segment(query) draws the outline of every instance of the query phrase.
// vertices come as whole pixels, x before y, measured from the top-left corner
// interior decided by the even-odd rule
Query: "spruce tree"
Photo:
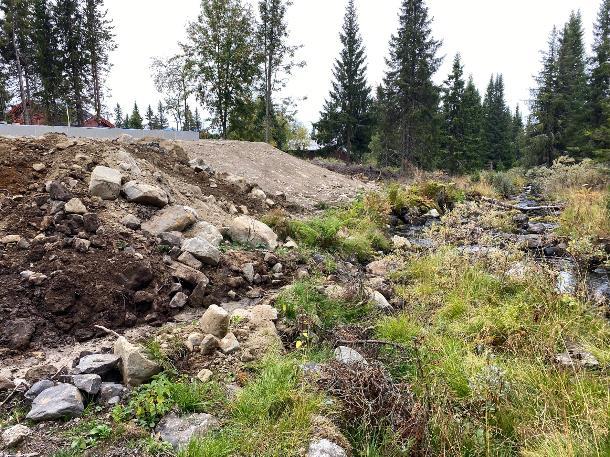
[[[512,132],[511,141],[513,149],[512,156],[516,161],[520,161],[523,155],[524,131],[524,124],[522,116],[519,105],[517,105],[514,115],[512,119]]]
[[[129,128],[134,129],[143,129],[143,119],[139,112],[138,108],[137,103],[134,102],[134,105],[131,116],[129,119]]]
[[[132,127],[130,118],[128,114],[126,114],[123,120],[122,124],[122,128],[127,129],[131,129]]]
[[[610,0],[603,0],[600,8],[594,28],[593,56],[591,60],[590,91],[590,116],[591,128],[594,130],[606,125],[608,121],[605,107],[610,101]],[[600,144],[594,140],[595,146],[598,147],[610,148],[610,143]]]
[[[551,165],[558,153],[557,148],[559,133],[558,98],[558,34],[557,29],[553,27],[548,43],[548,49],[543,53],[542,68],[536,79],[536,88],[532,90],[532,95],[530,123],[528,127],[528,138],[526,144],[527,163],[532,165],[541,164]]]
[[[344,149],[350,159],[359,159],[368,149],[371,137],[373,120],[371,114],[371,90],[367,83],[365,51],[359,29],[356,10],[353,0],[349,0],[347,6],[343,27],[340,37],[343,48],[334,66],[332,88],[323,110],[320,121],[313,126],[316,132],[315,140],[326,148],[336,148]]]
[[[153,130],[157,129],[157,120],[155,115],[151,107],[151,105],[148,105],[148,107],[146,111],[145,118],[147,122],[147,126],[149,130]]]
[[[33,0],[32,36],[34,51],[34,63],[40,84],[36,97],[39,99],[49,125],[58,124],[64,116],[64,110],[60,105],[62,84],[61,63],[58,53],[58,37],[54,26],[49,0]]]
[[[576,13],[572,12],[569,21],[565,26],[559,40],[559,49],[557,63],[557,109],[559,128],[559,133],[557,146],[560,151],[568,151],[579,155],[584,144],[587,120],[588,80],[586,70],[586,60],[582,22],[580,12]]]
[[[167,129],[169,126],[168,121],[165,115],[165,107],[164,107],[162,102],[160,100],[158,104],[157,110],[158,128],[162,130]]]
[[[194,121],[193,130],[199,132],[202,130],[202,123],[199,111],[197,107],[195,108]]]
[[[512,116],[505,102],[504,89],[504,84],[502,75],[497,75],[495,79],[492,77],[488,86],[483,106],[484,118],[484,135],[486,158],[487,164],[495,168],[501,169],[510,167],[514,160],[511,140],[512,134]]]
[[[468,171],[481,168],[485,162],[484,133],[483,127],[484,123],[484,119],[482,103],[482,98],[471,76],[468,81],[464,90],[462,102],[463,132],[464,170]]]
[[[399,164],[407,161],[419,166],[432,167],[436,161],[438,152],[439,124],[438,114],[439,92],[432,79],[443,60],[436,55],[441,43],[432,37],[431,20],[424,0],[403,0],[399,20],[399,30],[390,40],[390,55],[387,60],[388,68],[384,80],[381,108],[383,112],[381,120],[380,135],[386,138],[384,148],[384,161]]]
[[[98,118],[101,116],[102,109],[104,80],[110,68],[109,53],[117,48],[114,42],[113,28],[105,10],[103,0],[86,0],[84,14],[85,18],[84,23],[84,45],[87,53],[90,69],[89,88],[95,114]]]
[[[442,121],[443,119],[441,146],[443,154],[442,161],[442,167],[451,172],[462,171],[466,169],[467,165],[465,145],[464,142],[464,123],[463,102],[465,87],[465,82],[463,78],[463,68],[459,54],[457,54],[454,59],[452,71],[448,78],[445,82],[442,91]]]
[[[64,100],[74,114],[75,123],[78,127],[83,124],[87,107],[90,101],[87,95],[87,89],[89,85],[90,75],[88,67],[89,58],[86,46],[84,25],[85,21],[82,8],[79,0],[57,0],[55,4],[54,13],[59,41],[59,51],[62,56],[62,66],[64,79],[67,83],[64,89]]]
[[[116,129],[117,128],[125,128],[127,127],[124,123],[122,110],[120,105],[118,102],[114,110],[115,121],[114,121]]]

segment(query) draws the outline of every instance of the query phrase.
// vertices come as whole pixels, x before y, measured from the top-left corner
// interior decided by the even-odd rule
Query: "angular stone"
[[[89,233],[95,233],[101,227],[101,222],[97,213],[87,213],[83,215],[83,223],[85,230]]]
[[[105,200],[113,200],[119,197],[121,189],[122,176],[120,171],[104,166],[96,166],[91,174],[89,187],[89,191],[91,195],[99,197]]]
[[[133,230],[137,230],[141,227],[141,223],[140,219],[133,215],[129,214],[128,214],[121,219],[121,224],[128,228]]]
[[[74,247],[77,251],[82,252],[87,252],[91,246],[91,242],[89,240],[80,238],[76,238],[75,240],[74,238]]]
[[[240,345],[235,335],[231,331],[231,333],[226,334],[226,336],[220,340],[219,347],[224,354],[231,354],[239,349]]]
[[[88,394],[92,395],[96,395],[99,391],[101,387],[102,381],[101,377],[96,374],[85,374],[81,375],[73,375],[70,382],[80,390]]]
[[[72,198],[72,194],[68,190],[61,182],[57,181],[51,181],[48,185],[48,189],[50,196],[51,200],[66,202]]]
[[[378,291],[373,291],[371,295],[371,301],[375,306],[375,307],[381,311],[388,312],[386,311],[391,311],[393,308],[384,296],[383,294],[382,294]]]
[[[368,364],[362,355],[356,351],[348,347],[344,346],[338,346],[334,352],[335,358],[338,362],[346,364],[357,364],[361,363],[365,365]]]
[[[171,246],[178,247],[182,244],[183,240],[183,233],[176,231],[170,232],[164,232],[159,235],[159,237],[164,244]]]
[[[201,261],[200,261],[196,258],[189,252],[184,252],[178,257],[177,261],[194,269],[199,270],[202,266],[203,265]]]
[[[217,248],[219,247],[223,240],[223,237],[219,230],[212,224],[205,221],[199,221],[190,228],[188,233],[189,237],[198,237],[204,239]]]
[[[26,425],[18,424],[13,426],[6,429],[2,434],[2,440],[5,447],[8,448],[14,447],[18,445],[26,438],[31,435],[31,431]]]
[[[254,266],[252,263],[247,263],[243,265],[242,270],[244,276],[248,282],[252,283],[254,280],[255,275]]]
[[[219,427],[219,422],[213,416],[203,413],[193,414],[180,417],[173,413],[171,413],[162,418],[155,429],[155,432],[165,441],[170,443],[173,448],[177,450],[185,446],[195,437],[201,437]]]
[[[64,209],[66,213],[71,214],[78,214],[82,215],[87,213],[87,209],[79,198],[71,198],[65,205]]]
[[[154,206],[162,208],[168,204],[168,196],[165,191],[158,187],[135,181],[128,181],[123,187],[123,192],[125,195],[128,202]]]
[[[54,386],[54,382],[50,380],[45,379],[35,382],[30,388],[24,395],[25,398],[32,401],[41,393],[45,390],[50,388]]]
[[[319,439],[311,442],[307,452],[306,457],[347,457],[347,454],[345,450],[336,444],[332,442],[327,439]]]
[[[178,262],[172,262],[169,267],[172,271],[172,276],[180,280],[182,280],[192,285],[209,284],[209,280],[202,272]]]
[[[208,382],[212,377],[213,376],[213,372],[211,370],[207,369],[202,369],[197,375],[197,379],[204,383]]]
[[[256,246],[261,245],[269,249],[273,250],[278,246],[277,236],[270,227],[265,224],[250,217],[245,215],[237,217],[233,220],[228,229],[228,233],[232,240],[237,242],[250,244]]]
[[[81,416],[84,410],[82,395],[75,386],[68,384],[59,384],[56,386],[45,390],[33,400],[32,408],[25,418],[35,421],[40,421],[57,419],[62,418],[71,418]]]
[[[120,360],[120,357],[114,354],[93,354],[82,357],[74,369],[74,374],[96,374],[102,376],[117,368]]]
[[[146,382],[161,371],[161,367],[156,362],[151,360],[145,352],[143,348],[137,346],[131,343],[124,337],[119,337],[114,344],[114,354],[120,357],[121,360],[120,365],[123,381],[126,385],[133,386],[137,386]]]
[[[193,210],[182,206],[169,206],[158,212],[149,220],[143,223],[141,229],[153,235],[158,235],[164,232],[182,231],[194,223],[197,218]]]
[[[209,334],[202,339],[200,346],[201,354],[206,355],[212,354],[215,350],[219,348],[220,342],[218,338],[213,335]]]
[[[216,305],[211,305],[200,319],[199,325],[204,334],[211,334],[219,338],[223,338],[228,332],[230,320],[228,312],[222,308]]]
[[[184,241],[181,246],[182,250],[190,253],[199,260],[204,263],[210,265],[217,265],[220,260],[220,251],[206,240],[202,238],[192,238]]]
[[[179,308],[183,308],[186,304],[188,300],[188,296],[186,295],[182,292],[177,292],[174,296],[170,302],[169,306],[174,309]]]
[[[265,321],[276,321],[278,318],[278,313],[277,309],[269,305],[263,304],[265,305],[256,305],[250,309],[251,319],[254,323]]]
[[[119,397],[119,399],[123,397],[128,390],[121,384],[109,382],[102,382],[100,388],[99,393],[99,397],[100,401],[104,402],[108,402],[110,399]]]
[[[190,352],[194,352],[195,350],[199,348],[203,340],[204,336],[203,334],[196,332],[189,334],[185,343],[185,345]]]
[[[195,307],[199,307],[204,305],[204,301],[206,289],[209,282],[199,282],[193,290],[189,297],[189,301],[191,306]]]
[[[19,243],[21,240],[21,236],[17,235],[7,235],[1,238],[0,239],[0,244],[6,244]]]

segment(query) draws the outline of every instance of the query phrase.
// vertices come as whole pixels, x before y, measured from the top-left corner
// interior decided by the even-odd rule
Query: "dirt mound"
[[[0,351],[17,351],[85,340],[100,335],[94,324],[116,329],[145,324],[161,324],[178,311],[170,305],[172,297],[181,291],[190,296],[195,285],[178,279],[170,266],[176,264],[181,250],[169,241],[123,225],[122,221],[127,215],[145,221],[158,212],[157,208],[128,202],[121,198],[113,201],[103,200],[89,193],[90,172],[100,164],[121,171],[124,180],[137,180],[157,187],[167,194],[172,205],[184,205],[195,210],[201,219],[222,229],[239,211],[256,216],[269,210],[269,204],[251,194],[241,181],[230,180],[204,167],[193,167],[183,149],[174,142],[151,140],[128,141],[72,140],[60,135],[50,135],[39,138],[0,138]],[[203,297],[197,306],[226,302],[229,292],[231,297],[260,296],[263,287],[281,287],[285,282],[282,277],[275,277],[261,251],[231,251],[230,246],[217,267],[204,266],[200,269],[210,280]],[[244,279],[242,269],[245,263],[254,264],[258,282],[256,287]],[[85,208],[85,214],[66,211],[65,204],[71,198],[79,199]],[[287,278],[290,271],[290,261],[284,261]]]
[[[313,208],[319,203],[331,204],[349,201],[361,191],[367,188],[363,183],[297,158],[281,151],[265,143],[249,143],[234,141],[201,140],[197,142],[180,142],[190,158],[200,158],[219,171],[241,176],[250,182],[257,183],[263,191],[270,195],[284,193],[288,201],[308,209]]]

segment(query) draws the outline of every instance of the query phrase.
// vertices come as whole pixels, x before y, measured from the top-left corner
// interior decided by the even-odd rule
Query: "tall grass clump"
[[[394,274],[397,291],[410,305],[403,313],[381,319],[376,328],[376,337],[404,345],[405,351],[388,348],[382,356],[394,375],[413,386],[418,398],[430,407],[425,442],[432,455],[463,456],[486,456],[607,455],[610,402],[607,386],[610,381],[610,326],[602,312],[575,298],[556,295],[552,276],[543,270],[533,272],[522,279],[510,277],[494,262],[470,262],[452,248],[412,259],[405,269]],[[555,363],[555,355],[566,350],[567,344],[576,344],[595,356],[601,362],[598,370],[564,367]]]
[[[228,415],[221,429],[205,437],[195,439],[183,450],[179,453],[179,457],[222,457],[237,456],[284,457],[300,456],[301,449],[306,448],[312,433],[313,418],[324,409],[322,396],[301,380],[301,374],[297,361],[287,358],[269,357],[261,363],[255,376],[228,406]]]

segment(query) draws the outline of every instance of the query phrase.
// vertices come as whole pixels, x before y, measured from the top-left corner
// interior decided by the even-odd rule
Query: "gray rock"
[[[185,265],[181,263],[175,262],[170,263],[170,268],[172,272],[172,276],[178,279],[186,282],[192,285],[199,286],[197,285],[202,284],[206,287],[209,283],[209,281],[205,274],[200,271]]]
[[[374,305],[378,309],[385,312],[390,311],[393,309],[393,308],[384,296],[378,291],[373,291],[371,295],[371,300]]]
[[[96,374],[102,376],[117,368],[120,360],[120,357],[114,354],[93,354],[82,357],[74,369],[74,374]]]
[[[178,262],[182,263],[188,266],[197,270],[198,270],[202,267],[203,263],[197,259],[194,255],[189,252],[184,252],[177,258]]]
[[[183,241],[183,233],[176,231],[170,232],[164,232],[159,235],[159,237],[163,243],[171,246],[180,247]]]
[[[204,383],[208,382],[212,377],[213,376],[213,372],[211,370],[207,369],[202,369],[197,375],[197,379]]]
[[[251,283],[254,281],[255,272],[254,269],[254,265],[251,263],[247,263],[243,265],[242,270],[243,273],[246,280]]]
[[[158,187],[135,181],[128,181],[123,187],[123,192],[129,202],[160,207],[160,208],[165,207],[168,203],[168,196],[166,192]]]
[[[200,344],[200,350],[203,355],[208,355],[214,353],[215,350],[219,348],[220,342],[218,338],[213,335],[209,334],[204,337]]]
[[[26,270],[21,272],[20,275],[23,279],[29,281],[27,282],[33,285],[41,285],[47,278],[47,276],[41,273],[29,271],[30,270]]]
[[[44,379],[37,382],[33,384],[30,388],[24,395],[28,400],[32,401],[41,393],[45,390],[50,388],[55,385],[53,381]]]
[[[223,237],[219,230],[213,225],[205,221],[199,221],[190,228],[188,233],[189,237],[196,237],[203,238],[215,247],[218,248],[223,241]]]
[[[168,442],[177,450],[187,445],[193,438],[203,436],[218,427],[219,423],[216,418],[208,414],[202,413],[189,415],[180,417],[173,413],[162,418],[155,430],[163,440]]]
[[[577,280],[573,273],[569,271],[563,271],[558,274],[555,288],[556,292],[560,294],[566,294],[571,295],[576,292],[577,284]]]
[[[141,228],[145,231],[154,235],[158,235],[164,232],[182,231],[196,222],[197,217],[193,209],[182,206],[169,206],[158,212],[149,220],[142,224]]]
[[[336,444],[332,442],[327,439],[319,439],[311,442],[307,452],[306,457],[347,457],[347,454],[345,450]]]
[[[31,431],[26,425],[18,424],[13,426],[6,429],[2,434],[2,441],[6,448],[14,447],[18,445],[26,438],[31,435]]]
[[[65,205],[64,209],[66,213],[71,214],[78,214],[82,215],[87,213],[87,209],[79,198],[71,198]]]
[[[189,297],[189,301],[191,306],[196,307],[200,307],[204,305],[205,293],[207,288],[208,282],[199,282],[195,287]]]
[[[128,214],[121,219],[121,224],[128,228],[133,230],[137,230],[141,227],[141,223],[140,219],[133,215],[129,214]]]
[[[81,416],[84,410],[82,395],[76,387],[70,384],[61,384],[45,390],[34,399],[32,407],[26,418],[35,421],[40,421],[57,419],[62,418],[71,418]]]
[[[225,354],[231,354],[239,349],[240,345],[235,335],[231,332],[226,335],[225,337],[220,340],[219,347],[221,351]]]
[[[179,308],[183,308],[186,304],[188,300],[188,296],[181,292],[176,293],[170,302],[169,306],[174,309]]]
[[[91,244],[90,240],[80,238],[76,238],[74,241],[74,247],[77,251],[82,252],[87,252],[90,248]]]
[[[203,340],[204,336],[203,334],[196,332],[194,332],[188,335],[185,345],[190,352],[194,352],[195,350],[199,348]]]
[[[66,202],[72,198],[72,194],[68,190],[61,182],[57,181],[51,181],[48,185],[48,189],[50,196],[51,200]]]
[[[127,388],[121,384],[109,382],[102,382],[100,388],[99,393],[99,397],[100,401],[108,403],[112,398],[121,398],[127,393]]]
[[[257,246],[261,245],[269,249],[274,250],[278,245],[277,236],[269,226],[246,215],[242,215],[233,220],[228,229],[228,233],[232,240],[241,243],[245,243]]]
[[[1,238],[0,239],[0,244],[7,244],[18,243],[22,240],[20,235],[7,235]]]
[[[119,197],[121,189],[122,176],[120,171],[104,166],[96,166],[91,174],[89,189],[90,194],[101,198],[105,200],[113,200]]]
[[[228,332],[230,320],[229,313],[222,308],[216,305],[211,305],[200,319],[199,325],[204,334],[210,334],[222,339]]]
[[[203,263],[210,265],[217,265],[220,260],[220,251],[206,240],[205,239],[196,237],[197,238],[191,238],[184,241],[181,246],[182,250],[191,254]]]
[[[555,355],[555,359],[556,363],[568,367],[574,368],[578,367],[587,368],[598,368],[600,364],[596,357],[592,354],[579,346],[574,344],[568,344],[566,352]]]
[[[283,269],[283,265],[282,264],[278,262],[272,268],[272,272],[275,273],[281,273]]]
[[[101,387],[102,381],[101,377],[96,374],[84,374],[80,375],[73,375],[70,382],[80,390],[88,394],[92,395],[96,395],[99,391]]]
[[[348,347],[344,346],[338,346],[334,352],[335,358],[338,362],[346,364],[362,364],[366,365],[367,363],[362,355],[356,351]]]
[[[120,365],[123,381],[126,385],[133,386],[137,386],[146,382],[161,371],[161,367],[154,361],[149,358],[144,349],[131,343],[125,337],[119,337],[114,344],[114,354],[120,357],[121,361]]]

